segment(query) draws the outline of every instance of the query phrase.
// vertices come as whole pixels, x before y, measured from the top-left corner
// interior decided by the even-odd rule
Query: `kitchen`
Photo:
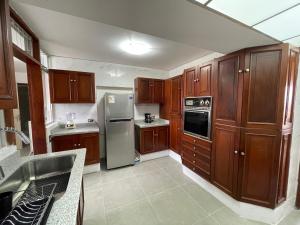
[[[0,122],[0,220],[0,224],[21,224],[32,218],[31,224],[182,224],[190,225],[275,224],[300,224],[300,208],[299,167],[300,163],[298,114],[300,110],[299,105],[298,71],[300,42],[297,27],[285,25],[297,19],[300,2],[292,0],[280,3],[246,1],[242,3],[234,0],[186,1],[107,1],[84,3],[78,0],[72,2],[68,1],[3,0],[1,4],[1,31]],[[41,204],[36,216],[32,217],[35,205]]]

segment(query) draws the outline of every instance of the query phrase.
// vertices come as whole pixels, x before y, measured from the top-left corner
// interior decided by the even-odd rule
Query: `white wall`
[[[180,66],[169,71],[169,76],[171,77],[183,74],[183,71],[188,68],[199,65],[203,63],[207,62],[216,58],[223,56],[223,54],[215,52],[213,53],[212,53],[203,57],[193,61]]]
[[[126,88],[132,89],[134,85],[134,79],[137,77],[146,77],[153,78],[164,79],[168,78],[168,72],[159,70],[115,64],[93,61],[60,57],[54,56],[50,56],[50,68],[56,69],[60,69],[80,71],[91,72],[95,73],[95,81],[97,89],[101,90],[101,88],[111,87]],[[97,120],[97,104],[78,104],[74,105],[70,104],[53,104],[54,120],[57,121],[65,121],[65,114],[68,112],[77,112],[76,118],[77,116],[76,122],[87,122],[87,119],[90,118]],[[153,105],[149,106],[143,105],[139,105],[135,107],[135,119],[142,119],[145,112],[149,112],[159,117],[159,105]]]

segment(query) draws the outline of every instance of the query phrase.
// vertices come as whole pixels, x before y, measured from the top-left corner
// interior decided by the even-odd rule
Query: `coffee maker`
[[[145,123],[149,123],[153,122],[153,116],[152,118],[151,113],[147,113],[143,114],[145,115],[145,121],[144,119]]]

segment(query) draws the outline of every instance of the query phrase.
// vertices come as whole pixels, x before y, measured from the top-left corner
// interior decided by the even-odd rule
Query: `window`
[[[48,55],[44,52],[41,49],[41,56],[42,72],[42,76],[44,99],[44,108],[45,124],[48,124],[53,122],[53,114],[52,105],[50,99],[49,79],[48,68]]]

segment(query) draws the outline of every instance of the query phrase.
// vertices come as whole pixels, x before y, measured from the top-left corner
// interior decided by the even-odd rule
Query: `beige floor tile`
[[[84,215],[84,225],[104,224],[105,225],[106,223],[105,213],[104,202],[103,198],[95,197],[93,198],[88,196],[88,197],[85,198]]]
[[[137,176],[144,175],[151,173],[156,173],[162,170],[162,168],[158,167],[154,160],[150,160],[148,161],[142,162],[135,165],[132,169],[133,174]]]
[[[178,162],[173,159],[169,157],[163,157],[161,158],[155,159],[155,162],[158,167],[165,168],[170,168],[170,169],[175,167],[180,168],[181,166]]]
[[[95,186],[97,186],[101,184],[101,172],[96,172],[98,173],[93,173],[87,174],[83,176],[84,188],[89,188]]]
[[[114,208],[119,207],[126,204],[129,204],[142,199],[146,197],[143,191],[139,185],[138,186],[137,180],[133,177],[131,178],[123,179],[115,182],[111,182],[103,185],[103,196],[105,209],[108,210]]]
[[[201,205],[202,209],[203,207],[205,211],[210,214],[223,207],[225,206],[213,196],[211,195],[203,189],[198,185],[194,183],[188,183],[183,186],[183,188],[197,203]]]
[[[106,215],[107,215],[107,225],[159,225],[159,224],[158,220],[153,211],[150,205],[147,201],[148,200],[143,200],[132,204],[112,210],[108,211]]]
[[[181,188],[176,188],[171,190],[170,190],[150,197],[151,206],[152,206],[156,214],[162,225],[191,225],[202,218],[204,219],[207,215],[204,210],[191,199],[188,196]]]
[[[101,173],[100,181],[101,179],[101,184],[106,184],[112,182],[118,181],[124,179],[129,178],[134,176],[133,172],[133,168],[132,166],[128,166],[128,167],[121,168],[109,170],[102,170]]]
[[[168,189],[176,187],[177,185],[173,179],[168,175],[167,175],[165,171],[161,170],[162,171],[150,173],[145,175],[137,176],[136,178],[139,184],[142,188],[146,195],[152,195],[157,193],[162,192]]]
[[[222,225],[216,221],[216,220],[211,217],[208,217],[204,219],[201,219],[192,225]]]
[[[171,166],[172,168],[169,167],[165,168],[164,169],[167,174],[178,184],[182,185],[188,183],[192,183],[193,181],[183,173],[182,168],[183,167]]]
[[[224,208],[220,210],[219,210],[210,217],[212,217],[218,222],[222,225],[247,225],[247,220],[243,218],[242,218],[229,209],[228,208]]]
[[[285,219],[283,219],[279,225],[300,225],[300,211],[298,210],[294,210],[293,212],[288,215]]]

